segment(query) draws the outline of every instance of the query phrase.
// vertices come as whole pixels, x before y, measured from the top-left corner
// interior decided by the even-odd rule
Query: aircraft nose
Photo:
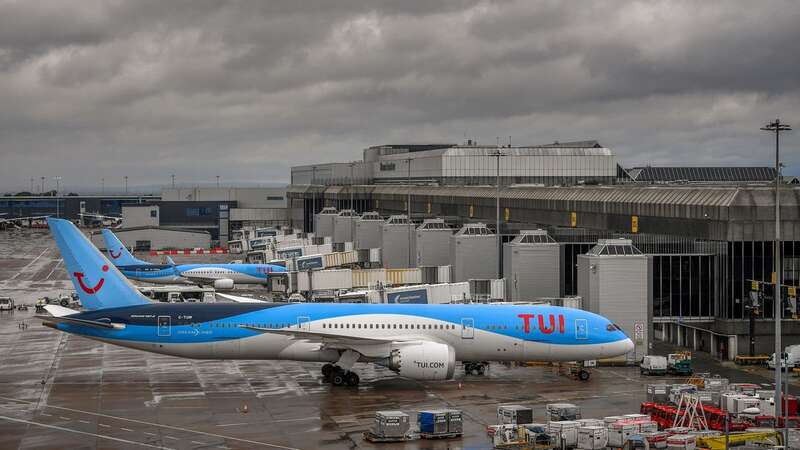
[[[630,338],[626,338],[623,342],[624,348],[625,353],[628,353],[634,350],[635,346],[633,342]]]

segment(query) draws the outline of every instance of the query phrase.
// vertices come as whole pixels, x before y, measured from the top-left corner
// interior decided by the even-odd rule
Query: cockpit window
[[[607,330],[610,331],[622,331],[622,330],[618,325],[611,323],[610,322],[607,326]]]

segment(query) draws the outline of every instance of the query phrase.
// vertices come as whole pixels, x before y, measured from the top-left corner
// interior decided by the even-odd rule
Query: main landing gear
[[[338,366],[329,363],[322,366],[322,373],[325,381],[331,383],[336,386],[341,386],[345,385],[353,387],[358,386],[360,379],[358,375],[354,372],[345,370]]]
[[[480,376],[484,375],[488,366],[488,363],[482,362],[463,362],[465,374],[469,375]]]

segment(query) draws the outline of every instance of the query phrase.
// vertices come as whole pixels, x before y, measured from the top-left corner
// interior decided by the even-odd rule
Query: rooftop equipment
[[[503,269],[506,286],[506,299],[510,301],[526,301],[538,299],[545,297],[558,297],[560,289],[559,281],[560,262],[560,248],[558,244],[545,230],[525,230],[510,242],[503,245]]]
[[[497,275],[498,256],[497,237],[484,223],[465,224],[459,231],[450,237],[450,260],[453,266],[454,275],[452,281],[457,282],[467,281],[471,279],[495,279]]]
[[[332,237],[334,232],[334,220],[338,213],[335,207],[325,207],[318,213],[314,215],[314,231],[316,236],[321,237]]]
[[[384,221],[382,217],[376,212],[367,212],[355,221],[355,249],[367,249],[380,248],[382,244],[381,234]]]
[[[415,235],[413,231],[413,224],[406,215],[392,215],[382,224],[382,260],[384,268],[410,268],[415,266],[413,258],[415,246]]]
[[[454,231],[447,225],[443,219],[426,219],[416,230],[416,262],[418,267],[427,266],[444,266],[450,264],[450,238]]]
[[[334,222],[333,243],[355,242],[355,223],[358,217],[355,211],[350,209],[341,210],[338,215],[334,217]]]

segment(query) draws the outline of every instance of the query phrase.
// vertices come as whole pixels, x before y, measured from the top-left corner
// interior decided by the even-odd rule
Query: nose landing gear
[[[324,380],[331,383],[335,386],[341,386],[345,385],[353,387],[358,386],[360,379],[358,375],[354,372],[345,370],[333,364],[325,364],[322,368],[322,372]]]
[[[480,376],[484,375],[488,366],[488,363],[482,362],[463,362],[465,374],[469,375]]]

